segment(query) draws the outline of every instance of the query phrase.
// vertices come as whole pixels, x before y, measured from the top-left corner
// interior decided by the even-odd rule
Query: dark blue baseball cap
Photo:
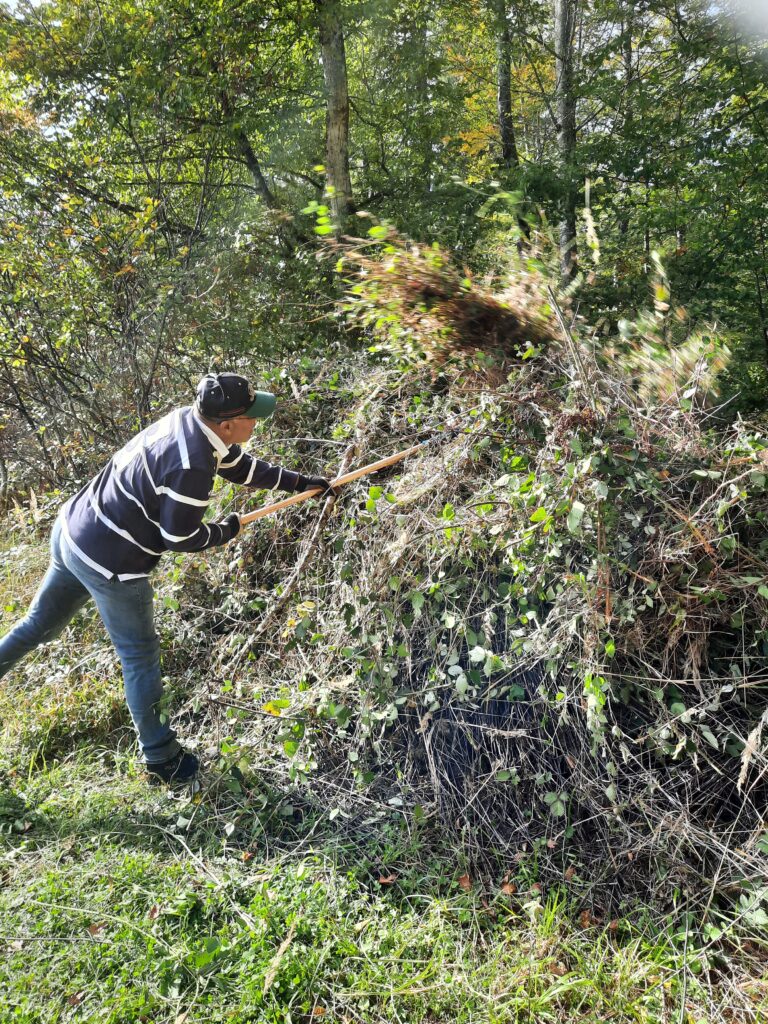
[[[276,398],[272,393],[255,390],[245,377],[229,372],[206,374],[198,384],[196,396],[196,408],[204,418],[216,421],[223,421],[240,417],[249,418],[266,418],[275,410]]]

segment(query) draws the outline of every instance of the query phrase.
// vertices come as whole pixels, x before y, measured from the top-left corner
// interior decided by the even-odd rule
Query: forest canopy
[[[1,452],[19,486],[80,476],[124,434],[189,386],[202,366],[223,365],[243,355],[268,370],[283,353],[306,351],[338,335],[331,311],[340,285],[327,262],[316,262],[312,250],[328,236],[363,234],[386,222],[417,241],[444,245],[470,273],[492,277],[506,270],[510,253],[530,245],[554,267],[597,339],[615,337],[654,297],[672,307],[668,340],[677,345],[693,330],[709,326],[737,355],[722,381],[731,412],[761,410],[768,381],[768,292],[765,201],[768,145],[768,44],[731,17],[729,6],[697,0],[562,0],[373,2],[244,0],[234,4],[69,1],[7,4],[0,20],[0,377]]]

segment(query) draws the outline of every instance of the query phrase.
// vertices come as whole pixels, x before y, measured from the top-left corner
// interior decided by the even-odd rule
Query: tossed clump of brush
[[[509,282],[503,291],[495,291],[455,264],[450,255],[436,243],[430,246],[407,241],[390,228],[375,228],[375,240],[349,239],[332,245],[338,257],[337,269],[345,278],[347,289],[342,305],[348,316],[367,328],[383,343],[438,364],[454,358],[479,360],[480,365],[487,365],[489,359],[505,361],[529,358],[533,351],[558,337],[541,275],[533,270]]]

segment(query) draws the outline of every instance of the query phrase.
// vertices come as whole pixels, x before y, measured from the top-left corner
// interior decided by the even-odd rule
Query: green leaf
[[[701,725],[699,728],[701,733],[705,739],[715,750],[719,750],[719,745],[717,739],[708,727]]]
[[[551,813],[555,816],[564,816],[566,812],[566,794],[562,792],[549,791],[544,796],[545,803],[549,806]]]
[[[544,521],[548,516],[547,510],[543,507],[538,507],[530,517],[530,522],[536,523]]]
[[[761,928],[768,926],[768,913],[760,907],[756,907],[744,914],[745,919],[750,925]]]
[[[570,533],[575,533],[579,528],[585,512],[585,505],[581,502],[577,500],[573,502],[567,518],[567,527]]]
[[[282,711],[290,706],[290,701],[283,699],[277,699],[267,703],[263,706],[262,710],[271,715],[278,717],[281,715]]]
[[[483,670],[485,675],[490,678],[493,675],[503,670],[504,668],[504,663],[502,658],[495,654],[489,654],[485,660]]]

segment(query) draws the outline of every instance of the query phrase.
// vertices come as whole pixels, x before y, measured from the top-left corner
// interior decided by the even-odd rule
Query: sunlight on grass
[[[629,917],[621,925],[580,927],[574,916],[576,905],[564,890],[511,897],[467,887],[451,868],[451,851],[408,838],[396,821],[385,825],[378,846],[394,879],[370,868],[377,860],[368,835],[341,832],[325,817],[292,825],[282,812],[281,797],[253,780],[246,796],[211,772],[200,794],[171,793],[151,788],[137,775],[135,762],[102,749],[35,773],[17,788],[4,786],[0,803],[3,886],[0,903],[4,929],[0,985],[7,994],[8,1019],[52,1023],[77,1010],[77,1019],[122,1022],[132,1020],[207,1022],[392,1021],[501,1022],[622,1021],[652,1024],[674,1018],[696,1024],[717,1020],[758,1020],[766,1005],[766,983],[757,980],[743,986],[734,1005],[734,987],[718,989],[717,972],[703,971],[692,942],[687,947]],[[298,830],[292,839],[280,834],[285,828]]]

